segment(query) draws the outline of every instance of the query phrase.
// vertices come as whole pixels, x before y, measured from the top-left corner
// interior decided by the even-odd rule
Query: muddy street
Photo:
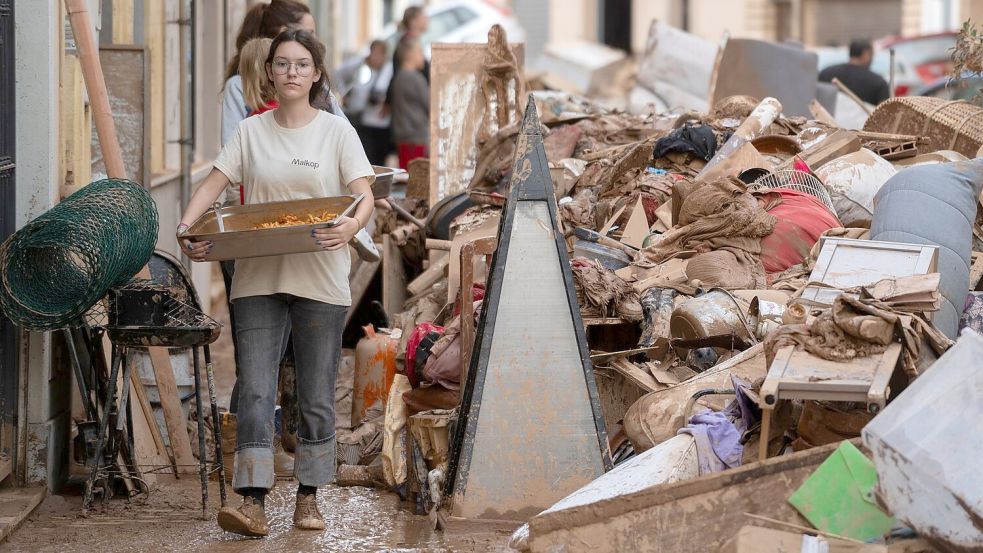
[[[104,509],[98,501],[96,511],[86,518],[81,517],[81,496],[51,495],[0,550],[16,552],[100,551],[105,553],[190,551],[235,552],[313,551],[322,552],[369,552],[384,551],[421,552],[508,551],[506,534],[470,532],[466,535],[443,534],[431,531],[427,517],[413,515],[395,494],[366,488],[329,486],[319,491],[319,505],[327,526],[324,532],[304,532],[293,528],[291,521],[296,482],[281,479],[267,497],[270,534],[266,539],[249,539],[222,532],[213,519],[218,506],[217,488],[212,484],[208,520],[201,520],[199,483],[193,476],[167,484],[146,498],[129,502],[114,498]],[[229,501],[238,504],[238,496],[231,496]]]

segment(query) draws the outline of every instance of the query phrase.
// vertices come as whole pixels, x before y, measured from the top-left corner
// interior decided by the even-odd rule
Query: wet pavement
[[[291,527],[296,482],[281,480],[267,498],[267,511],[271,533],[264,539],[248,539],[223,532],[214,521],[218,507],[217,484],[211,482],[208,520],[201,520],[200,488],[194,478],[168,483],[145,500],[112,499],[105,507],[97,502],[98,511],[83,519],[80,514],[81,497],[75,496],[50,496],[0,550],[33,552],[96,551],[107,553],[141,551],[277,552],[288,551],[359,552],[391,551],[406,552],[512,551],[507,547],[508,534],[478,531],[466,534],[445,534],[431,530],[428,517],[413,515],[396,495],[380,490],[356,487],[345,488],[330,486],[319,491],[319,505],[328,527],[324,532],[299,531]],[[239,496],[231,496],[230,503],[237,506]]]

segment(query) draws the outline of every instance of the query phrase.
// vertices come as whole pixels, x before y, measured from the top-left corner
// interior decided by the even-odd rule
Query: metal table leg
[[[93,489],[103,463],[103,451],[109,424],[109,417],[114,401],[116,389],[115,385],[119,372],[122,356],[118,348],[114,346],[112,354],[112,367],[103,411],[100,424],[95,453],[95,464],[85,486],[83,501],[83,514],[87,513],[92,501]]]
[[[207,520],[207,501],[208,497],[207,474],[207,455],[205,447],[205,431],[203,407],[202,403],[201,392],[200,363],[198,346],[192,348],[193,356],[194,377],[195,389],[195,395],[197,414],[197,421],[199,452],[199,472],[201,481],[202,497],[202,518]]]

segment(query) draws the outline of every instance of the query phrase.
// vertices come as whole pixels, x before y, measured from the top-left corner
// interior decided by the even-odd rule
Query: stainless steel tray
[[[391,194],[392,186],[395,176],[407,172],[402,169],[379,166],[373,166],[375,173],[375,180],[371,186],[374,199],[385,199]]]
[[[362,195],[329,197],[236,206],[221,208],[221,220],[224,230],[220,230],[219,220],[214,209],[207,211],[181,236],[194,242],[210,241],[214,247],[204,258],[209,261],[219,261],[235,259],[320,251],[311,234],[313,229],[333,226],[340,218],[351,214],[363,196]],[[294,215],[301,218],[320,214],[325,211],[337,212],[339,216],[328,222],[263,229],[255,229],[258,224],[272,221],[285,215]]]

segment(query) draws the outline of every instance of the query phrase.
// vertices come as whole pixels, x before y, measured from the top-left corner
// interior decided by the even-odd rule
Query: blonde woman
[[[255,38],[247,42],[240,51],[239,73],[242,80],[243,96],[247,106],[253,106],[249,116],[257,115],[276,108],[279,104],[276,100],[276,91],[272,82],[267,75],[265,65],[272,42],[271,38]]]

